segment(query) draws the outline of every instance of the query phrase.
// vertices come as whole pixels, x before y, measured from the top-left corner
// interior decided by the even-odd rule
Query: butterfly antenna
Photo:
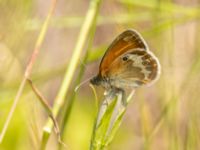
[[[91,77],[87,79],[82,82],[76,86],[74,91],[77,92],[78,89],[83,85],[88,82],[91,78]]]

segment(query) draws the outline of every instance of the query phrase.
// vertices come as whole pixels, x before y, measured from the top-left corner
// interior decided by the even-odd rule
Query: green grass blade
[[[127,107],[123,105],[122,98],[122,94],[121,92],[117,93],[110,91],[105,97],[105,98],[101,106],[99,111],[98,116],[95,123],[92,137],[90,149],[93,150],[99,150],[103,149],[110,144],[115,135],[115,134],[120,126],[123,117]],[[132,97],[133,93],[132,93],[127,100],[127,102],[129,102],[131,97]]]

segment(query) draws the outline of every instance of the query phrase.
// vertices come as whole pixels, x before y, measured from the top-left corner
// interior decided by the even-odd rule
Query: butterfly
[[[106,51],[100,63],[99,70],[98,74],[89,81],[94,85],[105,87],[106,91],[121,91],[124,93],[124,88],[132,88],[134,89],[144,85],[149,85],[155,82],[159,78],[160,72],[160,65],[159,61],[155,55],[149,50],[148,46],[142,36],[135,30],[130,29],[123,32],[119,35],[116,38],[111,44]]]

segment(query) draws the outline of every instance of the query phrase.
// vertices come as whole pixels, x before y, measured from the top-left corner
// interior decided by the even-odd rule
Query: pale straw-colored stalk
[[[55,5],[56,7],[57,0],[52,0],[48,14],[41,28],[38,38],[36,42],[35,47],[32,54],[25,71],[23,78],[21,82],[18,90],[13,103],[11,107],[11,109],[6,120],[1,133],[0,136],[0,143],[1,143],[4,137],[10,122],[12,118],[12,117],[17,105],[20,98],[24,89],[26,82],[30,75],[32,70],[33,65],[35,62],[40,49],[45,37],[47,30],[48,29],[50,20],[55,10]]]
[[[62,84],[56,97],[55,102],[53,106],[53,113],[55,117],[57,116],[63,105],[65,100],[66,95],[68,91],[73,78],[76,70],[78,66],[82,52],[86,43],[88,39],[88,36],[91,30],[94,23],[96,16],[98,13],[99,8],[101,0],[91,0],[89,8],[82,26],[80,31],[76,45],[74,49],[73,54],[70,60],[70,62],[66,71]],[[47,121],[47,122],[43,129],[43,136],[41,145],[41,149],[45,149],[47,143],[50,135],[52,132],[53,124],[50,118]]]

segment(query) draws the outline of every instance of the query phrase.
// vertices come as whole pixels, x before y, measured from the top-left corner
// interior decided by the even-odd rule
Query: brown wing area
[[[110,64],[119,56],[131,49],[136,49],[140,48],[145,50],[149,49],[148,48],[145,42],[139,33],[133,30],[126,30],[117,37],[112,43],[107,50],[102,59],[100,64],[99,73],[101,76],[105,76],[105,75],[108,70]]]
[[[140,50],[135,49],[131,49],[128,53],[123,54],[117,58],[115,60],[112,64],[109,65],[109,68],[106,74],[112,82],[112,86],[121,87],[129,86],[133,86],[146,85],[153,82],[154,81],[159,77],[160,71],[160,67],[159,62],[152,52],[140,49]],[[127,58],[128,59],[123,59],[123,58]]]

